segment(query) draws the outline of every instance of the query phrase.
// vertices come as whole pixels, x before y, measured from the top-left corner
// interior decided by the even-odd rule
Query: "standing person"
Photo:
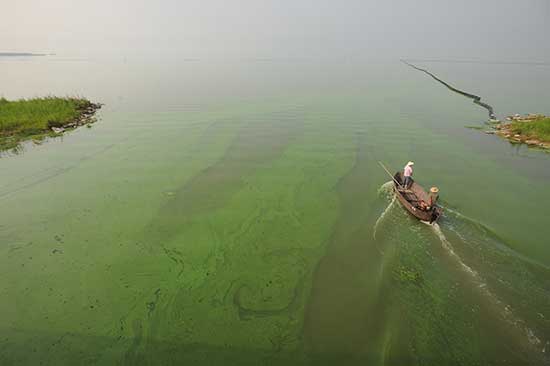
[[[410,160],[404,168],[404,172],[403,177],[404,175],[404,180],[403,184],[406,189],[410,188],[409,187],[412,183],[413,168],[412,167],[414,164],[415,163],[411,161]]]

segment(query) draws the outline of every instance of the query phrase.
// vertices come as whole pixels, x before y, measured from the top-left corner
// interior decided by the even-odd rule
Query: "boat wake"
[[[466,238],[464,231],[467,232],[474,230],[483,234],[483,236],[493,239],[492,243],[504,252],[512,256],[520,258],[523,261],[544,269],[550,272],[550,267],[534,259],[525,256],[512,250],[509,246],[504,244],[504,239],[500,238],[496,232],[488,227],[478,222],[474,219],[464,215],[449,207],[443,206],[448,218],[453,220],[446,221],[447,228],[452,231],[463,241],[472,241],[473,238]]]
[[[376,239],[376,234],[378,227],[388,213],[392,208],[396,200],[395,194],[393,191],[393,181],[388,181],[381,186],[378,190],[378,195],[388,200],[389,202],[388,206],[384,210],[377,219],[373,228],[373,239]]]
[[[425,223],[429,228],[428,232],[407,214],[405,210],[394,210],[396,198],[392,188],[394,182],[390,181],[383,184],[378,191],[378,195],[388,203],[376,220],[372,231],[373,237],[377,242],[384,241],[384,248],[392,248],[395,252],[392,258],[403,258],[398,260],[398,268],[407,268],[422,277],[428,263],[412,262],[420,255],[427,254],[431,257],[441,255],[440,259],[444,261],[441,268],[447,268],[459,279],[467,293],[471,291],[483,313],[489,316],[487,326],[495,326],[509,338],[509,343],[519,346],[531,356],[544,362],[550,361],[547,354],[550,349],[548,299],[550,295],[550,289],[546,280],[550,274],[550,268],[518,253],[491,229],[449,207],[445,207],[444,215],[439,222],[433,224]],[[406,225],[412,234],[404,234],[403,228],[404,219],[408,219]],[[435,238],[439,242],[433,250],[429,249]],[[418,267],[411,267],[411,263],[418,263]]]
[[[537,337],[532,329],[521,319],[513,313],[511,306],[503,302],[495,293],[490,290],[489,286],[480,275],[478,272],[464,262],[462,258],[458,255],[449,241],[441,229],[438,223],[434,223],[429,225],[440,241],[442,246],[449,256],[462,271],[467,275],[469,280],[478,290],[487,304],[505,321],[523,334],[528,342],[528,346],[544,354],[546,350],[547,342],[545,344]]]
[[[396,200],[395,194],[394,196],[386,208],[381,214],[376,221],[373,230],[373,239],[376,239],[376,235],[377,229],[379,225],[387,214],[392,208]]]
[[[372,230],[372,236],[376,241],[376,232],[378,229],[378,227],[391,210],[394,205],[395,201],[395,194],[393,191],[393,182],[391,180],[381,185],[378,189],[378,196],[382,197],[388,201],[389,203],[384,210],[377,219]]]
[[[389,180],[391,181],[385,182],[387,183],[382,184],[378,190],[378,195],[382,197],[383,197],[389,201],[393,200],[392,199],[395,195],[393,189],[393,181]]]

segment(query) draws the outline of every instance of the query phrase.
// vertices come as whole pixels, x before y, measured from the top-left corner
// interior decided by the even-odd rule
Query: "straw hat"
[[[438,193],[439,191],[440,190],[436,187],[431,187],[430,190],[431,193]]]
[[[414,162],[410,161],[407,163],[407,166],[410,166],[414,165]]]

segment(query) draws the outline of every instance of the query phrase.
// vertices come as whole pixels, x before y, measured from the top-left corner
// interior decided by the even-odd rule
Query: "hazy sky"
[[[388,0],[382,1],[350,0],[67,0],[1,0],[0,25],[0,51],[46,51],[69,55],[116,54],[138,55],[144,53],[158,52],[182,55],[186,57],[303,57],[374,56],[443,58],[450,57],[550,61],[550,0]]]

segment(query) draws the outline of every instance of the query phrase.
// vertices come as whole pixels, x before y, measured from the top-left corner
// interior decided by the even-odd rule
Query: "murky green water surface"
[[[2,93],[7,98],[76,94],[105,103],[99,123],[36,146],[28,143],[20,154],[0,157],[0,346],[1,365],[182,365],[260,365],[357,365],[544,365],[550,361],[550,227],[548,223],[550,155],[514,145],[463,126],[481,124],[487,112],[395,60],[379,61],[239,60],[73,60],[53,57],[30,60],[0,61]],[[483,96],[500,114],[548,111],[550,68],[541,66],[442,64],[423,64],[454,85]],[[416,161],[415,178],[425,185],[439,185],[446,211],[438,227],[429,227],[408,216],[388,192],[387,176],[376,162],[380,160],[397,170],[408,160]]]

